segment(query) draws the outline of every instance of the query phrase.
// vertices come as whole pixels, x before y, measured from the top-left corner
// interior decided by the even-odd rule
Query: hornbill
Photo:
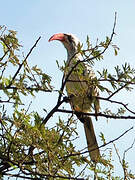
[[[69,99],[72,110],[74,111],[79,120],[83,123],[89,152],[91,160],[96,163],[98,162],[100,158],[100,154],[96,138],[92,121],[90,116],[83,114],[86,113],[91,112],[93,107],[94,107],[95,113],[99,112],[100,105],[99,104],[99,100],[100,99],[96,98],[99,94],[97,86],[93,83],[92,79],[96,77],[91,67],[87,64],[82,61],[82,56],[78,51],[79,46],[80,42],[76,36],[72,34],[57,33],[59,34],[54,34],[49,40],[49,42],[54,40],[58,40],[59,41],[63,44],[67,51],[67,59],[66,66],[64,72],[64,73],[66,81],[66,89]]]

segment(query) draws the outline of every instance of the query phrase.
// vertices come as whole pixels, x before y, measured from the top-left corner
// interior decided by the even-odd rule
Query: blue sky
[[[117,21],[116,32],[117,36],[115,36],[114,41],[120,48],[119,54],[116,58],[112,50],[111,50],[106,53],[105,58],[102,62],[96,63],[95,68],[96,70],[100,70],[104,67],[109,69],[111,71],[114,66],[126,62],[128,62],[134,66],[135,56],[135,44],[134,46],[135,38],[135,1],[133,0],[128,1],[118,0],[109,1],[107,0],[97,0],[93,1],[89,0],[71,0],[65,1],[61,0],[57,1],[53,0],[25,0],[21,1],[15,0],[13,1],[9,0],[1,1],[1,11],[0,24],[5,25],[10,29],[18,31],[18,38],[23,46],[22,50],[26,54],[39,36],[43,37],[40,42],[29,59],[31,65],[37,64],[40,67],[46,72],[52,76],[53,84],[58,89],[60,84],[61,73],[57,69],[56,60],[57,58],[61,64],[65,58],[66,60],[66,52],[63,47],[59,42],[48,43],[48,39],[54,34],[60,32],[69,32],[75,34],[84,43],[88,34],[93,43],[98,39],[103,40],[111,34],[114,20],[114,13],[117,12]],[[134,124],[134,121],[129,120],[128,122],[123,120],[111,120],[108,124],[104,118],[95,123],[97,135],[101,131],[105,132],[105,136],[108,141],[115,138]],[[41,107],[47,107],[48,111],[55,104],[56,94],[46,96],[41,94],[37,98],[33,100],[33,106],[37,111],[41,111]],[[133,131],[124,137],[117,143],[120,151],[127,148],[132,144],[135,132]],[[123,102],[128,99],[130,106],[134,108],[133,104],[134,102],[135,96],[134,92],[129,95],[125,94],[122,94]],[[128,157],[132,170],[135,163],[134,152],[135,148],[129,152]],[[82,132],[82,126],[80,123],[78,128],[81,134],[80,140],[83,142],[84,135]],[[121,171],[115,168],[115,173],[121,173]],[[42,106],[37,106],[38,103]],[[47,103],[49,100],[50,104]],[[116,158],[118,162],[117,156]]]

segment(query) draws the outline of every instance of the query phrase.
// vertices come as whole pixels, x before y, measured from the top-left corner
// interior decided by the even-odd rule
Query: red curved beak
[[[62,33],[57,33],[59,34],[55,34],[48,40],[49,42],[55,40],[64,41],[65,39],[64,34]]]

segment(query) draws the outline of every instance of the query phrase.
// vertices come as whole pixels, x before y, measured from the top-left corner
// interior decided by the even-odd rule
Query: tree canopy
[[[8,30],[6,26],[0,26],[0,50],[1,54],[0,61],[0,89],[1,93],[0,98],[0,171],[1,180],[5,177],[12,178],[14,177],[22,179],[92,179],[94,174],[95,179],[112,179],[116,180],[121,179],[135,179],[135,177],[130,170],[125,158],[128,150],[132,148],[135,142],[131,142],[131,147],[128,146],[121,159],[121,157],[114,142],[127,134],[133,127],[122,133],[118,137],[107,142],[102,132],[100,136],[102,144],[99,148],[105,148],[102,155],[105,160],[105,164],[99,163],[95,165],[89,158],[87,147],[84,149],[77,149],[74,144],[79,137],[77,126],[78,121],[74,115],[75,114],[72,110],[60,107],[65,105],[70,100],[66,95],[64,90],[66,82],[69,79],[64,77],[59,81],[60,88],[57,90],[52,86],[51,77],[36,65],[32,67],[29,64],[29,58],[38,45],[41,37],[37,39],[30,49],[26,56],[21,51],[21,45],[18,40],[16,31],[12,30]],[[99,118],[102,117],[105,119],[135,119],[135,112],[129,108],[128,104],[118,100],[117,98],[123,90],[128,92],[133,90],[135,82],[135,69],[131,67],[127,62],[121,66],[117,65],[114,69],[114,73],[112,75],[105,67],[102,71],[96,71],[97,77],[93,78],[89,83],[96,84],[100,90],[100,96],[95,98],[99,98],[102,103],[106,102],[106,106],[102,108],[100,112],[95,115]],[[83,60],[76,63],[69,73],[69,76],[76,66],[78,66],[81,72],[83,67],[78,65],[83,61],[93,67],[96,61],[102,61],[107,50],[114,50],[115,57],[118,53],[119,48],[112,42],[115,35],[116,17],[115,18],[114,25],[110,37],[107,36],[104,41],[100,42],[98,40],[93,46],[88,35],[86,39],[86,48],[85,50],[81,44],[78,48],[78,53],[82,53]],[[42,116],[36,110],[30,111],[31,102],[24,100],[30,96],[35,97],[40,91],[44,93],[57,93],[58,95],[57,103],[53,105],[53,107],[50,112],[46,112],[46,115]],[[107,149],[108,144],[112,144],[115,148],[120,164],[123,170],[123,176],[114,176],[114,164],[112,160],[112,153],[111,149]],[[56,121],[57,123],[52,127],[48,126],[48,122],[56,112],[59,113],[59,117]],[[64,72],[66,68],[66,64],[61,66],[57,60],[57,64],[60,71]],[[92,113],[84,113],[92,117],[95,117],[94,109]],[[66,119],[61,117],[62,113],[66,114]],[[112,104],[114,108],[112,109]]]

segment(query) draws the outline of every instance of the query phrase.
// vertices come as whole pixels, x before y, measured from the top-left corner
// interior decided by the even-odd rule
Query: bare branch
[[[81,171],[76,177],[77,179],[80,175],[81,177],[81,175],[88,166],[88,164],[85,165],[85,166]]]
[[[1,62],[8,53],[9,51],[9,48],[0,59]]]
[[[132,149],[135,143],[135,139],[134,138],[133,142],[130,147],[125,150],[123,156],[123,160],[124,160],[127,152],[131,149]]]
[[[125,85],[119,88],[108,97],[109,100],[111,98],[121,90],[125,88],[125,87],[129,85],[127,84],[125,84]]]
[[[113,103],[121,105],[128,111],[133,114],[135,114],[135,112],[131,110],[127,107],[128,105],[121,102],[120,101],[110,100],[110,98],[106,97],[108,98],[99,97],[95,97],[98,99],[110,102],[111,103]],[[109,95],[109,97],[110,97],[110,96]]]

